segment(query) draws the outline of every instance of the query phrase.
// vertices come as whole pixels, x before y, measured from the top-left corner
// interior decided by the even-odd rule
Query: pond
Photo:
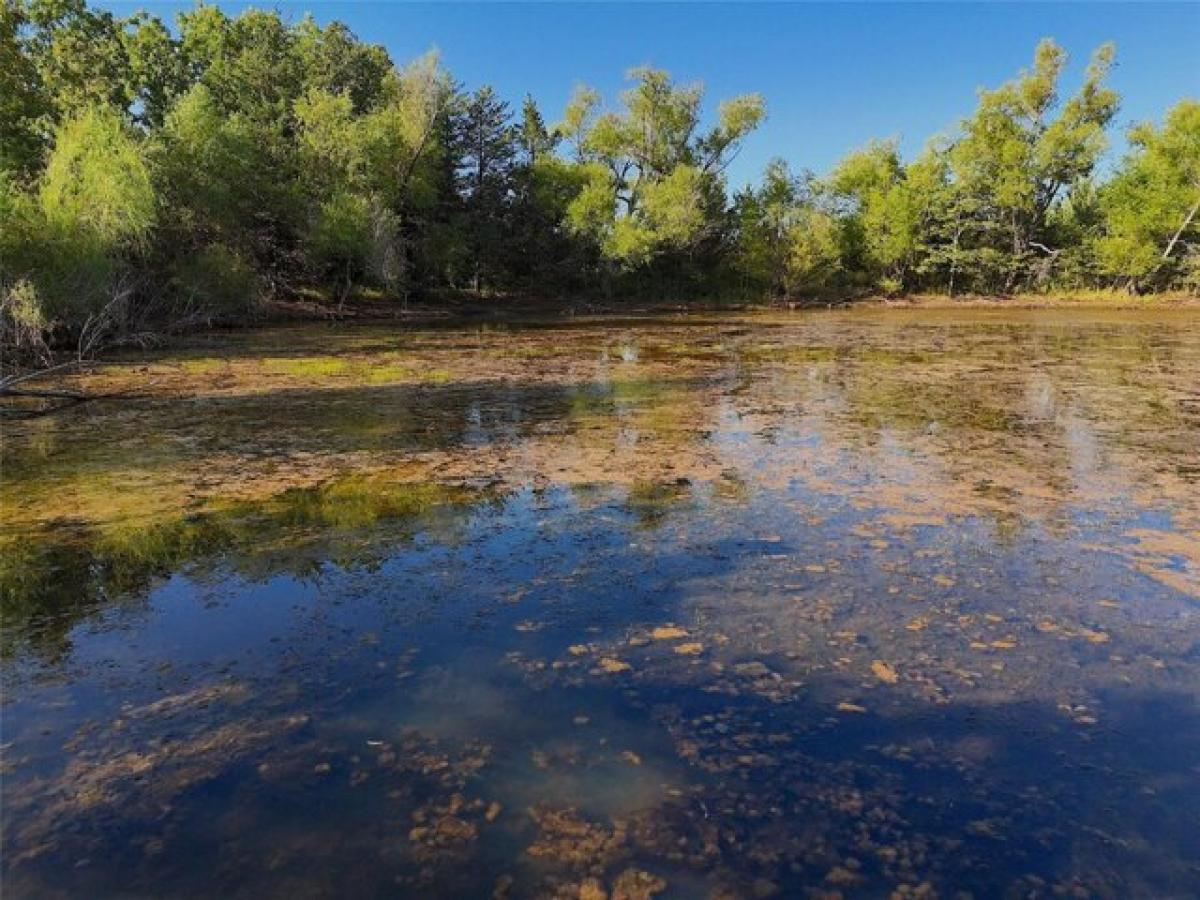
[[[3,875],[6,897],[855,897],[1179,897],[1200,895],[1200,318],[1193,312],[859,310],[437,325],[292,326],[206,336],[161,352],[124,357],[73,379],[82,387],[122,396],[4,425],[2,557]]]

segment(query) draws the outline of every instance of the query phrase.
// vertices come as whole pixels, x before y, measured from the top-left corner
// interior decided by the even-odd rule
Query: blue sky
[[[311,11],[320,22],[341,19],[365,40],[385,45],[398,63],[437,46],[453,74],[471,88],[489,82],[516,107],[527,91],[537,99],[548,121],[556,120],[575,83],[590,83],[614,103],[626,69],[644,63],[666,68],[679,79],[704,81],[709,112],[721,97],[758,90],[768,99],[769,120],[748,141],[729,173],[734,185],[756,178],[772,155],[784,157],[795,169],[827,170],[842,154],[874,137],[899,137],[905,154],[917,153],[930,135],[949,130],[973,108],[977,87],[1001,84],[1029,62],[1038,39],[1054,36],[1072,55],[1065,87],[1077,84],[1092,48],[1109,39],[1118,43],[1118,64],[1110,81],[1123,97],[1117,125],[1160,118],[1165,108],[1185,96],[1200,98],[1200,3],[558,3],[257,2],[217,4],[232,14],[248,6],[276,8],[291,20]],[[107,2],[99,4],[122,15],[144,8],[169,20],[192,3]],[[1123,145],[1115,134],[1114,154]]]

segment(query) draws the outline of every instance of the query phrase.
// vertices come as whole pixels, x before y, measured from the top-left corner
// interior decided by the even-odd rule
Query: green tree
[[[758,95],[739,97],[720,103],[717,123],[706,132],[700,132],[703,91],[698,85],[676,85],[665,71],[643,68],[628,73],[635,85],[622,94],[623,111],[597,114],[598,94],[585,88],[577,90],[559,129],[574,144],[577,158],[591,166],[586,183],[567,215],[576,231],[599,241],[608,257],[629,267],[643,266],[662,253],[676,256],[676,265],[694,262],[704,246],[713,247],[726,223],[723,172],[745,136],[761,123],[766,108]]]
[[[309,194],[320,201],[338,189],[351,188],[366,189],[370,180],[366,150],[368,131],[361,116],[356,116],[352,99],[348,93],[332,93],[323,89],[311,88],[293,105],[296,124],[295,142],[298,176]]]
[[[377,259],[391,260],[384,268],[397,274],[389,277],[395,291],[403,284],[406,293],[417,280],[432,283],[443,279],[457,249],[450,223],[457,204],[453,202],[454,176],[452,113],[458,91],[436,52],[429,52],[388,77],[380,107],[365,117],[367,166],[371,181],[383,202],[376,228],[381,240],[391,234],[388,244],[377,243]]]
[[[225,114],[207,85],[200,83],[191,88],[168,113],[163,126],[155,137],[152,154],[157,182],[169,211],[174,240],[195,246],[218,241],[262,260],[269,253],[279,221],[289,219],[290,194],[273,176],[272,162],[258,138],[260,134],[242,114]]]
[[[361,114],[373,108],[381,98],[385,81],[393,66],[387,51],[381,46],[362,43],[343,23],[332,22],[322,28],[308,14],[295,28],[295,52],[298,58],[303,91],[320,90],[331,94],[348,96],[356,113]]]
[[[842,277],[844,268],[839,223],[831,213],[819,209],[805,208],[788,232],[789,242],[785,273],[784,291],[788,296],[818,295],[828,292]]]
[[[23,6],[16,3],[0,4],[0,172],[7,171],[26,177],[32,175],[38,166],[45,143],[44,123],[50,112],[50,106],[43,87],[38,69],[21,36],[22,30],[29,23]]]
[[[1096,244],[1101,267],[1107,273],[1126,280],[1131,288],[1156,279],[1161,283],[1197,264],[1200,232],[1200,102],[1184,99],[1169,110],[1161,127],[1146,123],[1133,128],[1128,136],[1132,148],[1111,182],[1100,192],[1106,233]]]
[[[946,162],[938,147],[930,146],[909,166],[901,160],[896,142],[875,142],[843,159],[830,176],[829,187],[841,210],[846,264],[862,274],[870,284],[892,293],[915,287],[926,257],[933,251],[936,218],[947,213],[951,198],[948,193]]]
[[[102,107],[83,111],[60,126],[55,135],[54,148],[39,187],[39,199],[47,224],[53,231],[72,234],[107,251],[119,248],[145,247],[155,220],[156,200],[149,172],[140,149],[121,118],[111,110]]]
[[[736,226],[735,250],[733,263],[743,285],[771,296],[786,296],[790,285],[789,270],[796,229],[805,225],[809,214],[815,205],[815,180],[811,175],[793,176],[784,160],[774,158],[767,166],[760,184],[740,191],[735,198],[733,216]]]
[[[530,166],[554,151],[560,139],[558,132],[548,130],[543,117],[532,95],[526,95],[522,108],[522,117],[516,132],[516,138],[525,162]]]
[[[53,106],[55,121],[98,105],[125,111],[131,100],[128,88],[128,62],[120,24],[111,13],[88,9],[85,0],[28,0],[25,12],[30,31],[24,45],[40,82]]]
[[[47,304],[47,318],[78,327],[85,317],[99,316],[109,304],[127,299],[131,288],[125,279],[133,258],[147,250],[157,214],[157,200],[151,176],[140,147],[122,119],[112,110],[102,107],[83,110],[59,126],[54,137],[54,149],[38,185],[39,236],[35,249],[36,270],[31,274]]]
[[[470,265],[472,287],[477,293],[486,282],[492,284],[502,279],[502,269],[510,233],[511,211],[518,146],[509,108],[489,86],[483,86],[466,99],[456,123],[456,182],[463,209],[463,226]]]
[[[179,46],[161,20],[145,13],[140,13],[126,22],[122,34],[128,63],[126,93],[132,98],[137,120],[149,128],[160,127],[173,103],[190,87],[189,75]]]
[[[987,205],[992,234],[1005,233],[1011,260],[1004,286],[1012,287],[1024,272],[1031,252],[1052,253],[1057,249],[1046,244],[1048,215],[1055,202],[1075,183],[1090,176],[1106,143],[1105,129],[1119,107],[1116,93],[1103,84],[1114,60],[1114,47],[1108,43],[1095,50],[1080,89],[1064,103],[1059,103],[1058,84],[1067,60],[1065,50],[1047,38],[1037,46],[1033,67],[998,89],[981,92],[977,112],[963,123],[963,133],[950,152],[951,166],[962,189]],[[978,241],[993,247],[990,234],[981,234]]]
[[[339,189],[320,205],[306,234],[307,248],[311,259],[324,276],[333,276],[336,283],[340,308],[350,293],[356,280],[361,278],[367,271],[371,257],[373,234],[373,213],[370,200],[362,195]]]
[[[915,243],[904,181],[905,172],[895,141],[876,142],[843,158],[830,176],[830,189],[843,205],[842,214],[845,244],[851,265],[872,281],[902,276],[903,263],[911,253]]]
[[[192,66],[222,111],[241,115],[259,130],[261,140],[282,140],[290,130],[292,107],[303,87],[300,55],[296,52],[297,36],[282,20],[278,13],[251,9],[231,19],[214,6],[200,5],[190,12],[181,13],[179,17],[181,48],[187,63]],[[278,148],[273,149],[277,158],[281,155]]]

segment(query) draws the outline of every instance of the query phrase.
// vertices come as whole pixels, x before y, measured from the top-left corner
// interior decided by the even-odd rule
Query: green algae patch
[[[324,378],[343,375],[352,371],[348,361],[335,357],[301,357],[299,358],[270,358],[262,360],[262,366],[265,372],[272,374],[280,374],[300,378]]]
[[[225,360],[211,357],[198,358],[181,360],[180,365],[183,370],[190,375],[209,375],[225,369],[228,364]]]

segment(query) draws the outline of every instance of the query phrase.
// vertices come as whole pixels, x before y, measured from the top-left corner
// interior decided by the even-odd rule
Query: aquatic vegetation
[[[285,571],[304,573],[316,562],[332,557],[342,566],[363,565],[384,557],[396,543],[412,536],[419,528],[433,525],[428,516],[441,509],[463,512],[488,498],[476,490],[435,483],[410,483],[382,477],[350,475],[314,487],[290,488],[258,500],[215,501],[176,518],[156,518],[85,525],[75,522],[51,522],[28,534],[6,533],[0,550],[0,612],[6,625],[0,651],[11,656],[26,638],[40,651],[56,656],[64,652],[69,630],[106,603],[136,597],[169,573],[225,560],[236,570],[262,578]],[[374,527],[386,527],[386,535],[367,532]]]
[[[691,497],[690,484],[685,480],[667,483],[655,482],[635,482],[629,489],[626,505],[642,526],[652,528],[662,523],[672,510],[689,501]]]
[[[1200,707],[1196,707],[1200,507],[1195,463],[1200,336],[1188,315],[1103,312],[1066,323],[1053,312],[962,315],[924,310],[754,315],[421,330],[284,328],[231,336],[221,369],[185,366],[221,348],[164,350],[71,378],[113,389],[144,383],[145,397],[6,427],[0,565],[5,731],[4,878],[16,894],[223,891],[541,897],[892,895],[1179,896],[1194,894]],[[262,360],[321,360],[269,373]]]
[[[335,357],[300,357],[298,358],[270,358],[262,360],[262,366],[267,373],[288,375],[306,378],[318,378],[344,374],[349,370],[349,364],[346,360]]]
[[[204,358],[185,359],[180,361],[180,365],[187,374],[191,375],[203,375],[215,373],[223,369],[227,364],[225,360],[210,357]]]

